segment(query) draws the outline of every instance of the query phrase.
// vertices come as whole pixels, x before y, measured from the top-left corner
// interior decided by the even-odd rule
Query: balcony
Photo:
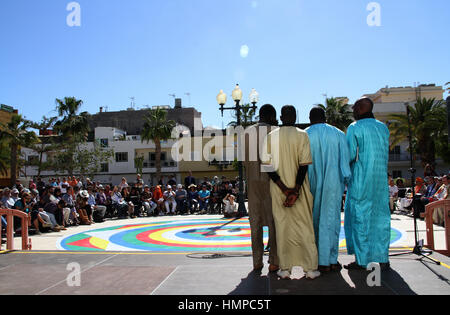
[[[178,163],[173,161],[161,161],[161,167],[164,168],[171,168],[178,167]],[[155,168],[156,166],[156,165],[155,161],[144,161],[143,164],[143,168]]]
[[[389,162],[399,162],[410,161],[410,154],[408,153],[401,153],[399,154],[389,154]]]

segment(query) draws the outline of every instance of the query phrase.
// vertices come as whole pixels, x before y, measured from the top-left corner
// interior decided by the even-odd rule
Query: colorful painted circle
[[[250,225],[247,218],[237,220],[203,219],[177,220],[142,224],[126,225],[92,230],[66,237],[59,241],[58,248],[63,250],[74,251],[139,251],[176,253],[185,252],[251,252],[251,240]],[[391,236],[391,244],[399,240],[403,236],[400,231],[392,229]],[[340,238],[340,248],[345,247],[345,236],[342,228]],[[267,245],[268,237],[267,227],[264,231],[264,241]]]

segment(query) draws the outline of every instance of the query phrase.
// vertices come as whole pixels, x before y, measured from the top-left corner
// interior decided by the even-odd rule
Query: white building
[[[156,184],[155,149],[155,145],[151,140],[148,144],[146,141],[142,142],[140,136],[127,135],[126,132],[117,128],[105,127],[97,127],[95,130],[95,141],[99,142],[103,147],[114,150],[114,158],[101,166],[101,170],[92,180],[98,181],[102,183],[113,184],[119,184],[124,176],[129,183],[134,183],[136,176],[135,157],[144,157],[142,176],[145,184]],[[170,140],[161,142],[162,153],[161,160],[161,171],[166,181],[169,176],[175,175],[178,183],[182,180],[179,171],[179,166],[171,156],[171,151],[175,141]],[[27,161],[38,158],[38,153],[30,149],[22,148],[22,154]],[[28,166],[23,170],[27,177],[34,177],[38,175],[37,167]],[[44,171],[40,173],[42,178],[57,177],[63,177],[68,174],[59,174],[52,171]],[[95,142],[88,142],[87,147],[93,147]],[[44,153],[43,161],[47,161],[47,157]],[[74,174],[76,176],[81,174]]]

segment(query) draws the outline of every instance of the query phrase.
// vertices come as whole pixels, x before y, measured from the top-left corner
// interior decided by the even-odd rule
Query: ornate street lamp
[[[259,101],[259,93],[253,88],[251,92],[249,97],[250,101],[251,104],[252,102],[253,107],[256,107],[256,105]]]
[[[222,89],[217,97],[217,99],[223,117],[224,110],[234,110],[236,114],[237,120],[237,126],[241,126],[241,107],[240,102],[242,101],[243,93],[238,83],[232,93],[232,97],[235,103],[235,107],[224,107],[227,99],[226,95]],[[238,217],[244,217],[248,215],[245,205],[244,187],[243,178],[243,165],[242,161],[238,161],[239,181],[239,188],[238,205],[239,203],[238,212]],[[256,105],[259,100],[259,96],[258,92],[254,88],[250,94],[250,101],[253,105],[252,107],[256,112],[257,107]],[[238,139],[238,149],[241,147],[239,141],[240,136]]]
[[[220,109],[222,113],[222,117],[223,117],[224,105],[226,104],[227,100],[227,95],[222,91],[224,90],[220,90],[220,92],[218,96],[217,97],[217,101],[219,104],[221,108]]]

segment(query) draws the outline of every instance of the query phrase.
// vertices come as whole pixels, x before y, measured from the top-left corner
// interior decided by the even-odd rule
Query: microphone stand
[[[438,265],[442,264],[441,263],[428,257],[428,256],[432,254],[431,250],[423,250],[424,240],[419,240],[419,236],[417,220],[420,215],[419,210],[415,205],[417,201],[415,191],[415,178],[416,170],[414,167],[413,155],[412,138],[411,122],[410,115],[410,111],[409,104],[405,103],[407,109],[408,125],[409,138],[410,158],[410,167],[409,171],[411,174],[411,184],[413,201],[412,202],[412,206],[414,222],[415,246],[411,252],[399,253],[388,255],[392,257],[404,255],[413,254],[420,256],[420,259],[425,258],[429,260]]]

